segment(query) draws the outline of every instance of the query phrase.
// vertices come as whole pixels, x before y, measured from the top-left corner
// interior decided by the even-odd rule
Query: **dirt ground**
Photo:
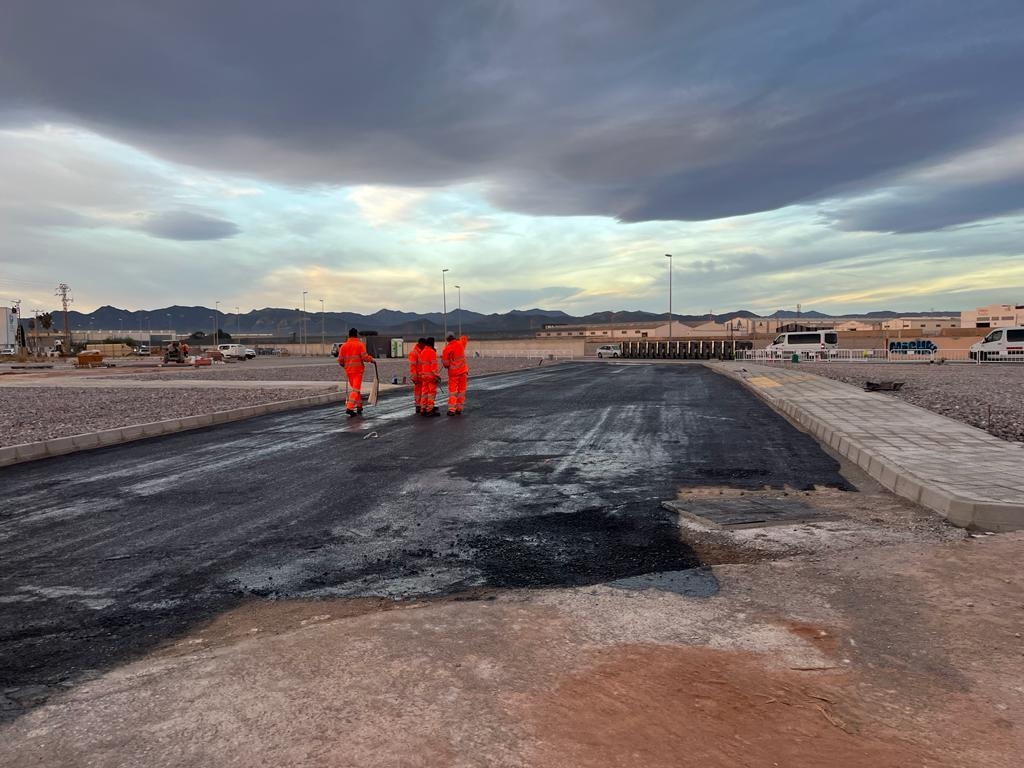
[[[1024,745],[1024,602],[1019,573],[1024,533],[814,551],[787,558],[714,567],[719,593],[703,599],[660,590],[628,590],[605,586],[565,590],[513,590],[426,601],[252,602],[226,614],[148,657],[78,686],[0,730],[0,764],[54,766],[660,766],[850,766],[1017,767]]]

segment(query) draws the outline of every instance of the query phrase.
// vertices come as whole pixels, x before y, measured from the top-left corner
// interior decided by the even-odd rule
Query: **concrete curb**
[[[346,401],[346,392],[331,392],[325,394],[280,401],[181,418],[123,427],[0,448],[0,467],[86,450],[110,446],[118,444],[231,422],[268,414]]]
[[[1005,532],[1024,529],[1024,505],[985,501],[963,495],[932,481],[919,477],[905,467],[899,466],[873,452],[855,438],[823,421],[789,400],[773,396],[770,391],[756,387],[738,372],[716,365],[707,365],[716,372],[735,379],[795,425],[814,437],[821,443],[859,467],[889,491],[940,514],[952,524],[959,527],[986,531]]]

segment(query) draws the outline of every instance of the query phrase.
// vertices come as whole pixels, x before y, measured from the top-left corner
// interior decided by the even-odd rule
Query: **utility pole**
[[[668,283],[669,291],[669,340],[671,340],[673,336],[672,319],[673,314],[672,311],[672,258],[673,258],[671,254],[664,254],[669,260],[669,279]]]
[[[240,309],[237,305],[236,307],[236,334],[239,338],[236,338],[236,343],[240,343]]]
[[[306,325],[306,296],[308,291],[304,290],[302,293],[302,322],[301,326],[303,343],[303,354],[305,357],[308,353],[308,328]]]
[[[321,305],[321,346],[318,354],[323,354],[325,350],[325,316],[324,301],[326,301],[323,298],[319,299]]]
[[[32,311],[33,313],[33,326],[35,341],[33,346],[35,355],[38,356],[40,343],[40,335],[39,330],[40,322],[39,318],[43,310],[37,309]]]
[[[71,350],[71,340],[68,315],[68,308],[72,300],[68,295],[70,290],[69,285],[60,282],[54,295],[60,296],[63,310],[64,345],[66,345],[64,350],[62,350],[62,356],[68,355]]]
[[[447,339],[447,319],[446,298],[445,273],[450,270],[447,268],[442,268],[442,273],[443,305],[443,337]]]

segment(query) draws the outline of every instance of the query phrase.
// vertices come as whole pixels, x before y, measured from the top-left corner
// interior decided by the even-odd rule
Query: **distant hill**
[[[668,314],[634,310],[596,312],[577,317],[561,311],[534,308],[503,313],[482,314],[463,309],[448,311],[447,330],[455,332],[460,329],[470,335],[504,336],[528,336],[548,324],[591,324],[621,322],[661,322]],[[208,307],[173,305],[162,309],[134,311],[104,305],[90,313],[68,312],[69,325],[72,330],[142,331],[153,332],[172,330],[178,333],[212,331],[217,313]],[[369,315],[350,312],[306,312],[306,328],[310,340],[318,339],[321,332],[329,339],[343,338],[349,328],[401,336],[441,336],[445,328],[445,319],[440,312],[423,314],[383,308]],[[229,334],[265,334],[281,338],[298,337],[303,313],[295,309],[266,307],[238,315],[221,310],[216,320],[220,330]],[[874,311],[860,315],[845,315],[878,320],[898,316],[959,315],[959,312],[912,312]],[[814,310],[798,313],[780,309],[769,318],[812,320],[833,317]],[[736,318],[759,317],[748,309],[713,314],[717,322],[728,322]],[[676,322],[698,324],[710,320],[710,314],[688,315],[673,314]],[[54,327],[63,327],[63,312],[53,310]]]

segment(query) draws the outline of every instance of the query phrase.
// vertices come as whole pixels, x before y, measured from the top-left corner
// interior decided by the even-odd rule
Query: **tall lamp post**
[[[240,337],[240,307],[236,306],[236,336]],[[240,338],[235,340],[240,343]]]
[[[447,339],[447,320],[446,297],[445,274],[449,269],[444,267],[442,271],[443,305],[443,337]]]
[[[462,336],[461,323],[461,285],[455,285],[458,291],[458,334],[460,338]]]
[[[309,291],[302,291],[302,354],[307,354],[309,350],[305,347],[308,340],[309,332],[306,326],[306,295]]]
[[[214,324],[215,336],[215,347],[219,346],[219,301],[215,301],[215,320]]]
[[[326,301],[322,298],[319,300],[321,304],[321,345],[319,353],[323,354],[325,347],[325,316],[324,301]]]
[[[673,337],[672,318],[672,254],[664,254],[669,260],[669,336],[669,340],[671,341]]]

